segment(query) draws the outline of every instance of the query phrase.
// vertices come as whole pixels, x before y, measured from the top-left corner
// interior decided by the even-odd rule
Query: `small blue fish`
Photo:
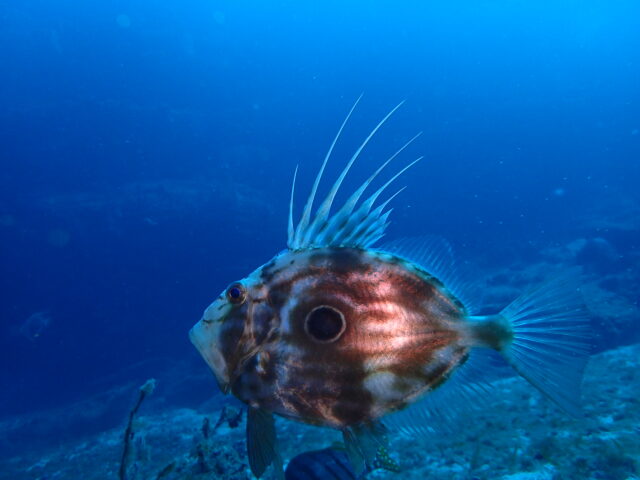
[[[568,411],[578,412],[580,378],[588,355],[588,321],[579,289],[570,277],[562,276],[524,295],[496,314],[477,315],[477,303],[456,275],[449,245],[435,238],[396,241],[376,248],[374,244],[383,237],[390,211],[384,209],[397,193],[380,204],[376,203],[388,186],[421,158],[410,162],[367,198],[362,195],[381,171],[417,137],[412,138],[385,162],[334,212],[330,210],[346,175],[371,138],[400,105],[383,118],[356,151],[313,215],[314,202],[325,167],[356,102],[341,126],[318,173],[297,226],[293,221],[294,187],[291,192],[288,226],[288,248],[245,278],[230,285],[212,303],[190,333],[191,340],[211,368],[223,392],[231,392],[249,406],[247,417],[247,448],[251,470],[259,478],[272,463],[282,478],[282,461],[278,452],[273,414],[305,423],[341,429],[347,454],[357,476],[374,464],[377,450],[386,444],[388,425],[406,431],[422,431],[451,416],[462,398],[475,402],[477,390],[483,386],[467,373],[474,366],[485,372],[490,366],[478,364],[484,351],[498,351],[514,369],[539,390]]]
[[[355,474],[352,467],[348,456],[345,451],[332,448],[324,448],[326,449],[305,452],[293,458],[289,463],[285,471],[285,480],[356,480],[362,477]]]
[[[289,463],[285,471],[285,480],[359,480],[365,478],[366,474],[378,468],[398,473],[401,469],[389,456],[384,448],[379,448],[373,465],[359,475],[355,473],[345,448],[341,446],[334,446],[318,450],[305,452],[294,457]]]

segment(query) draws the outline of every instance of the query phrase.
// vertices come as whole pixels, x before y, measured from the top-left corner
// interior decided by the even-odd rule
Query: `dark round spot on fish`
[[[319,342],[326,343],[336,341],[342,334],[346,327],[344,316],[341,312],[330,306],[323,305],[313,309],[307,316],[305,320],[305,330],[310,337]]]

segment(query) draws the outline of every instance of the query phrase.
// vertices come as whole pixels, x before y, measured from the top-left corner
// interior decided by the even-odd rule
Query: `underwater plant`
[[[133,407],[129,413],[128,420],[124,435],[123,444],[123,450],[118,474],[119,480],[128,480],[128,471],[131,467],[132,449],[133,451],[132,444],[135,436],[134,423],[135,418],[144,400],[148,396],[154,391],[156,384],[155,379],[148,379],[140,388],[137,400]]]

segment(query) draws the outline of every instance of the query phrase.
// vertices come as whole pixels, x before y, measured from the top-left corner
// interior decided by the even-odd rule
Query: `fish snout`
[[[189,337],[191,341],[215,375],[220,390],[225,394],[229,393],[230,384],[228,366],[226,361],[219,347],[219,337],[220,329],[217,322],[208,321],[203,318],[192,327],[189,332]]]

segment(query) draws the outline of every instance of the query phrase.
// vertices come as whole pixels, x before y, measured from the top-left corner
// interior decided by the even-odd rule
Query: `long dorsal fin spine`
[[[375,192],[363,203],[356,214],[356,215],[360,215],[364,218],[368,217],[372,221],[374,221],[376,216],[380,213],[382,209],[376,209],[370,215],[371,208],[377,199],[392,182],[408,169],[424,157],[421,156],[409,164],[397,173]],[[350,240],[357,236],[355,234],[362,232],[370,223],[361,222],[348,238]],[[404,188],[404,187],[391,197],[384,205],[400,193]]]
[[[332,187],[327,196],[319,208],[313,221],[305,234],[303,241],[306,243],[313,239],[320,226],[326,222],[334,199],[344,179],[354,163],[358,158],[362,151],[377,132],[404,102],[403,100],[381,119],[361,144],[349,161]]]
[[[334,246],[358,248],[368,247],[376,242],[383,236],[388,223],[388,218],[391,210],[385,211],[386,206],[399,192],[393,195],[381,205],[376,205],[377,200],[392,182],[423,158],[419,157],[396,173],[371,195],[362,201],[363,194],[383,169],[420,136],[422,131],[410,139],[389,158],[380,165],[371,176],[355,190],[335,213],[331,213],[332,207],[338,192],[351,168],[363,150],[378,131],[399,108],[405,102],[400,102],[381,119],[360,145],[347,163],[313,216],[311,214],[320,183],[327,164],[344,129],[360,100],[362,94],[351,108],[341,125],[324,159],[316,177],[297,226],[293,223],[293,206],[297,169],[294,175],[289,208],[288,235],[288,246],[290,250],[296,250]]]
[[[369,246],[376,240],[382,236],[385,230],[388,225],[387,221],[389,216],[393,209],[390,209],[386,212],[381,214],[378,220],[372,224],[368,230],[363,234],[363,242],[364,246]]]
[[[422,155],[415,160],[410,163],[402,169],[391,178],[381,187],[372,195],[372,199],[369,204],[372,205],[378,197],[389,185],[410,168],[424,158]],[[395,193],[394,198],[396,194]],[[369,202],[369,200],[366,201]]]
[[[363,247],[369,247],[376,241],[384,236],[384,232],[390,224],[387,220],[393,209],[390,209],[381,216],[381,220],[380,224],[375,226],[365,237],[363,241]]]
[[[322,165],[314,181],[313,187],[306,204],[300,221],[296,229],[293,244],[290,248],[301,248],[301,237],[305,231],[309,223],[312,208],[314,199],[321,179],[325,168],[336,144],[344,128],[363,95],[362,93],[353,105],[342,123],[325,157]]]
[[[369,219],[369,222],[364,222],[361,220],[356,221],[350,230],[343,229],[342,241],[346,240],[348,241],[354,239],[370,225],[370,222],[375,221],[376,217],[381,213],[382,209],[376,209],[370,214],[371,208],[377,199],[391,183],[407,170],[423,158],[422,155],[406,166],[390,179],[364,202],[353,217],[356,218]],[[383,205],[383,207],[399,194],[406,187],[404,187],[393,195]]]
[[[351,232],[344,232],[349,234],[342,239],[343,244],[348,244],[357,238],[363,238],[369,234],[380,223],[382,211],[388,203],[403,191],[407,187],[402,187],[402,188],[381,205],[377,207],[371,214],[368,214],[368,208],[366,215],[362,221],[355,225]]]
[[[352,195],[338,212],[326,222],[320,232],[324,232],[322,239],[326,242],[331,242],[335,239],[335,235],[346,228],[350,219],[353,218],[352,213],[357,203],[366,189],[370,186],[371,182],[381,173],[383,169],[405,149],[423,133],[421,131],[408,141],[381,165]]]
[[[295,188],[296,181],[298,169],[298,165],[297,164],[294,173],[291,191],[290,198],[289,210],[288,227],[288,239],[287,244],[290,249],[293,243],[295,231],[293,221],[293,207]]]
[[[367,218],[371,221],[375,221],[376,217],[380,214],[382,209],[378,208],[373,211],[373,213],[369,214],[372,206],[378,198],[391,183],[407,170],[421,160],[424,156],[420,156],[415,160],[407,165],[390,179],[365,201],[355,215]],[[344,235],[347,241],[353,240],[355,238],[369,227],[370,222],[360,222],[350,234]],[[383,207],[400,193],[404,188],[402,188],[381,206]]]

